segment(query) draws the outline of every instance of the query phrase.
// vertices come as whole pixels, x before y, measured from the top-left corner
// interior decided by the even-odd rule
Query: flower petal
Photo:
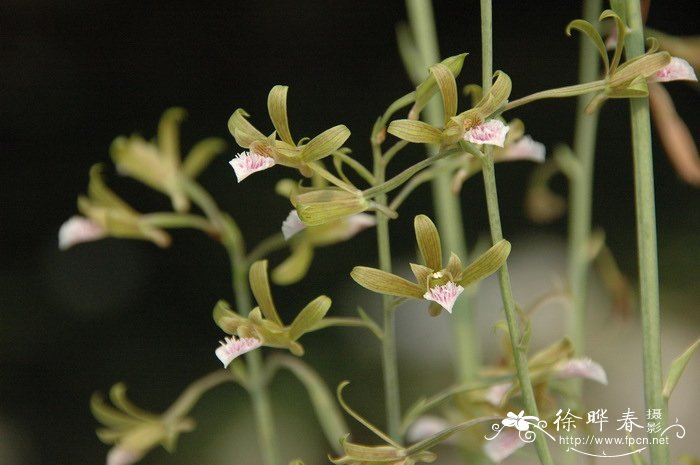
[[[425,415],[418,418],[409,428],[406,433],[406,440],[410,443],[418,442],[433,436],[448,428],[451,425],[444,419],[434,415]]]
[[[517,450],[525,445],[526,443],[520,439],[519,434],[516,430],[507,429],[490,441],[485,444],[483,450],[490,460],[497,463],[502,461],[511,455]]]
[[[220,343],[220,347],[215,350],[216,355],[226,368],[234,359],[243,354],[253,350],[261,346],[262,342],[255,338],[237,338],[233,336],[229,338],[225,337]]]
[[[282,232],[285,240],[289,240],[293,236],[302,230],[306,228],[306,224],[301,221],[296,210],[291,210],[289,214],[282,224]]]
[[[237,155],[229,162],[235,172],[238,182],[242,182],[247,177],[253,173],[267,169],[275,165],[275,162],[273,158],[259,155],[257,153],[245,151]]]
[[[490,387],[485,396],[485,400],[492,405],[496,407],[500,406],[504,399],[504,397],[512,387],[512,383],[502,383]],[[509,414],[510,417],[510,411]]]
[[[59,249],[65,250],[77,244],[97,240],[106,237],[107,233],[103,228],[93,221],[87,218],[81,216],[75,215],[61,225],[59,232]]]
[[[505,146],[504,150],[500,152],[501,156],[496,159],[496,161],[505,161],[528,160],[539,163],[544,162],[546,150],[544,144],[533,140],[531,136],[525,135],[514,142]]]
[[[697,77],[693,68],[686,60],[676,57],[671,57],[671,62],[666,66],[655,73],[649,80],[653,82],[664,82],[680,80],[698,81]]]
[[[459,296],[464,290],[464,287],[448,280],[447,284],[435,286],[423,295],[423,298],[427,300],[436,302],[446,309],[451,314],[454,303]]]
[[[475,126],[466,131],[464,136],[465,140],[475,144],[486,144],[495,145],[500,147],[504,147],[505,138],[510,128],[500,120],[496,119],[492,119]]]
[[[589,358],[578,358],[568,360],[559,365],[555,372],[555,376],[559,378],[577,378],[577,377],[589,379],[607,385],[607,376],[605,371],[601,365],[593,361]]]

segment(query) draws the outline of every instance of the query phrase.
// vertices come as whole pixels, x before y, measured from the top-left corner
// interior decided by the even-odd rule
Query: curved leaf
[[[304,334],[309,331],[320,321],[321,321],[328,311],[331,305],[331,299],[324,295],[318,297],[304,307],[291,324],[289,328],[289,336],[291,340],[296,340]]]
[[[442,97],[445,123],[452,117],[456,115],[457,109],[457,87],[454,75],[452,73],[448,67],[441,63],[439,63],[430,67],[430,72],[434,75]]]

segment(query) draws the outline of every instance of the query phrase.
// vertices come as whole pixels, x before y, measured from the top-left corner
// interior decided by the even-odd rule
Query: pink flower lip
[[[245,151],[235,156],[229,163],[233,168],[239,183],[253,173],[267,169],[275,165],[275,161],[273,158],[260,155],[254,152],[249,152]]]

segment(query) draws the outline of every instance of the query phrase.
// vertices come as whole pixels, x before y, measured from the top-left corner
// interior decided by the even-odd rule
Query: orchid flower
[[[323,295],[318,297],[305,306],[299,313],[290,325],[285,326],[280,318],[273,301],[270,289],[267,270],[267,260],[262,260],[254,263],[250,268],[249,275],[250,286],[258,305],[245,317],[233,311],[225,301],[219,301],[213,310],[213,317],[217,325],[224,331],[234,337],[227,338],[216,351],[216,355],[226,366],[239,355],[262,346],[289,349],[294,355],[301,356],[304,352],[304,348],[296,341],[304,334],[319,328],[315,327],[323,319],[331,305],[331,299]]]
[[[442,308],[451,313],[453,305],[465,287],[486,277],[500,268],[505,262],[510,251],[510,243],[502,239],[468,266],[463,268],[460,259],[452,253],[446,267],[442,266],[442,252],[439,234],[433,222],[426,215],[417,215],[414,221],[414,225],[418,246],[425,265],[410,263],[417,282],[412,282],[390,273],[377,269],[361,266],[355,267],[351,273],[352,278],[360,285],[372,291],[383,294],[407,298],[418,298],[433,302],[430,308],[431,314],[438,315]]]

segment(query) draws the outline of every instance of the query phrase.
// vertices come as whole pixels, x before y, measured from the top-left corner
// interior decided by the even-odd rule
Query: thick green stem
[[[382,295],[383,320],[382,353],[386,417],[387,423],[387,432],[392,439],[400,442],[401,411],[395,329],[395,308],[389,295]],[[378,260],[380,269],[387,272],[391,272],[391,256],[388,217],[379,213],[376,221],[378,253]],[[374,133],[372,137],[374,166],[374,176],[378,186],[385,182],[386,168],[379,145],[375,141],[376,139]],[[385,193],[376,194],[375,202],[383,206],[387,206],[387,197]]]
[[[585,349],[585,330],[588,279],[590,261],[589,252],[589,243],[591,231],[591,218],[593,190],[593,173],[598,117],[598,111],[587,116],[585,109],[590,99],[588,96],[578,96],[573,149],[578,161],[576,174],[570,177],[570,207],[568,241],[568,276],[573,305],[568,333],[573,345],[576,356],[583,356]],[[579,82],[583,83],[592,81],[598,77],[600,67],[597,49],[583,36],[580,41],[579,72]],[[585,0],[583,14],[586,21],[595,24],[602,7],[602,0]]]
[[[447,171],[437,174],[432,181],[433,202],[437,224],[446,252],[453,252],[463,260],[467,260],[467,250],[463,227],[462,209],[460,199],[451,190],[451,172]],[[458,381],[464,382],[476,379],[480,357],[480,347],[478,333],[475,328],[473,306],[469,296],[466,292],[455,304],[452,314],[457,321],[452,325],[455,344],[455,368]],[[432,2],[428,0],[408,0],[406,2],[410,24],[418,50],[423,62],[421,66],[425,69],[440,61],[437,37],[432,8]],[[433,99],[424,110],[425,121],[439,128],[444,122],[439,100]],[[437,151],[437,147],[427,146],[428,156],[433,156]]]
[[[205,213],[209,219],[217,228],[221,234],[222,242],[228,253],[231,267],[232,281],[237,309],[244,315],[253,308],[251,294],[248,284],[248,265],[245,255],[245,244],[240,230],[232,218],[221,212],[212,198],[203,188],[193,181],[186,183],[185,188],[189,196]],[[264,381],[263,362],[260,351],[251,351],[245,355],[249,374],[247,386],[251,399],[256,420],[259,447],[265,465],[277,465],[281,463],[275,435],[274,422],[268,390]]]
[[[630,100],[632,140],[635,182],[635,195],[638,251],[641,319],[643,338],[643,353],[645,400],[647,409],[657,409],[663,413],[662,426],[666,421],[666,405],[662,392],[662,373],[660,335],[659,292],[653,166],[650,122],[649,103],[647,98],[635,98]],[[627,61],[644,53],[643,22],[638,0],[626,0],[626,18],[630,31],[626,37],[625,46]],[[669,445],[655,445],[650,447],[651,463],[655,465],[667,465],[669,461]]]
[[[501,292],[512,349],[523,401],[527,415],[539,416],[528,368],[526,354],[521,337],[516,306],[514,301],[507,264],[504,264],[499,270],[498,275]],[[483,173],[491,237],[494,244],[503,238],[499,209],[492,148],[487,145],[485,149],[485,158],[483,162]],[[491,0],[480,0],[481,10],[482,54],[482,83],[484,94],[489,91],[492,80],[492,13]],[[552,465],[552,460],[546,442],[545,435],[537,434],[535,442],[535,446],[542,465]]]

